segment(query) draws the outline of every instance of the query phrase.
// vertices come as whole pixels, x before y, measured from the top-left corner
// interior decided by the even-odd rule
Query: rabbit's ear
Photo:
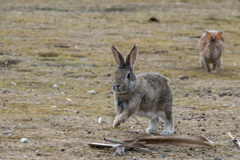
[[[124,59],[120,52],[112,45],[111,44],[111,49],[115,60],[118,66],[118,67],[123,66],[124,66]]]
[[[208,31],[206,31],[206,33],[208,40],[211,40],[212,38],[211,33]]]
[[[137,46],[138,48],[137,44],[136,44],[131,51],[127,57],[126,61],[126,65],[130,66],[132,69],[135,62],[137,54]]]
[[[223,31],[219,31],[216,36],[216,40],[217,40],[221,39]]]

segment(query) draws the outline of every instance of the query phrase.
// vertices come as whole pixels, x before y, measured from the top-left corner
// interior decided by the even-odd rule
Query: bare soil
[[[0,0],[0,131],[0,159],[143,159],[158,159],[165,154],[165,159],[212,159],[216,158],[227,159],[239,159],[240,152],[236,145],[231,142],[224,143],[230,139],[228,132],[240,140],[239,126],[240,118],[239,102],[240,98],[240,22],[240,5],[239,0],[218,1],[196,0],[162,1],[152,0],[148,1],[138,0],[131,2],[124,0],[113,1],[93,0],[64,0],[60,1],[46,0]],[[144,135],[141,127],[133,117],[118,128],[113,128],[112,124],[115,115],[113,93],[111,87],[116,67],[110,48],[111,43],[126,56],[136,43],[139,47],[139,53],[134,70],[136,74],[147,72],[156,72],[168,77],[174,94],[173,111],[176,135],[203,135],[214,142],[215,148],[196,148],[153,145],[152,149],[157,150],[159,154],[150,154],[130,151],[121,157],[111,157],[109,149],[98,149],[90,148],[87,144],[91,142],[104,142],[103,137],[119,139]],[[224,30],[224,37],[227,44],[223,56],[223,66],[217,70],[217,74],[208,74],[206,68],[201,68],[199,60],[198,38],[189,38],[189,36],[200,36],[207,30]],[[136,117],[146,129],[150,120],[141,117]],[[28,138],[30,143],[21,143],[20,138]],[[164,123],[159,122],[159,134],[162,130]],[[183,80],[179,79],[180,74],[189,78]],[[5,134],[15,125],[13,132]],[[89,93],[90,90],[95,90],[96,94]],[[102,117],[102,124],[97,122]],[[132,129],[132,125],[138,125]]]

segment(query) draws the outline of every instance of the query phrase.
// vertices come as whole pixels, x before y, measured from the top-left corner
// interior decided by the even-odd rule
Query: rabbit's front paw
[[[213,74],[216,74],[217,72],[218,71],[214,70],[210,72]]]
[[[161,135],[172,135],[174,133],[171,131],[165,131],[161,132]]]
[[[152,129],[148,128],[146,131],[147,134],[157,134],[157,130]]]
[[[120,124],[124,122],[124,119],[120,117],[118,117],[114,120],[113,125],[113,127],[116,127],[120,125]]]

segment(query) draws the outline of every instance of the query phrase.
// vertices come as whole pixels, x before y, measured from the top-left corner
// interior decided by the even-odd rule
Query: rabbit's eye
[[[131,77],[131,73],[128,73],[127,78],[130,79]]]
[[[217,44],[215,48],[218,49],[218,45]]]

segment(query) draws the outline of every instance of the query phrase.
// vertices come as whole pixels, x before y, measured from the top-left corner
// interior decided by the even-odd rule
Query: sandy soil
[[[212,159],[216,158],[227,159],[239,159],[240,153],[236,145],[231,142],[224,143],[230,139],[228,132],[240,139],[239,127],[240,115],[239,105],[240,97],[240,31],[240,4],[238,0],[218,1],[189,1],[185,0],[175,1],[164,0],[160,2],[153,0],[148,1],[139,0],[132,2],[125,0],[112,1],[74,0],[51,1],[43,0],[15,0],[11,1],[1,0],[0,5],[0,127],[0,159],[142,159],[159,159],[161,155],[167,159]],[[91,142],[104,142],[103,137],[118,139],[143,135],[141,127],[132,117],[118,128],[113,128],[112,124],[115,115],[113,94],[111,87],[116,67],[110,48],[111,43],[126,56],[136,43],[139,47],[139,53],[134,70],[136,74],[147,72],[157,72],[169,78],[171,87],[174,93],[173,111],[176,135],[203,135],[214,142],[215,148],[199,148],[167,146],[152,146],[159,154],[148,154],[140,152],[127,152],[123,157],[112,157],[109,149],[91,149],[87,144]],[[206,68],[200,68],[199,58],[198,39],[188,37],[194,35],[202,35],[205,29],[223,30],[227,45],[223,55],[223,66],[219,69],[217,74],[208,74]],[[137,117],[144,127],[148,126],[148,119]],[[28,138],[30,143],[21,143],[20,138]],[[189,79],[182,80],[177,77],[181,75],[187,76]],[[162,130],[164,123],[159,122],[159,134]],[[102,124],[97,123],[100,117],[104,120]],[[13,132],[5,134],[14,126]],[[95,90],[96,94],[89,93],[90,90]],[[153,17],[157,20],[149,20]],[[130,127],[137,124],[135,128]]]

